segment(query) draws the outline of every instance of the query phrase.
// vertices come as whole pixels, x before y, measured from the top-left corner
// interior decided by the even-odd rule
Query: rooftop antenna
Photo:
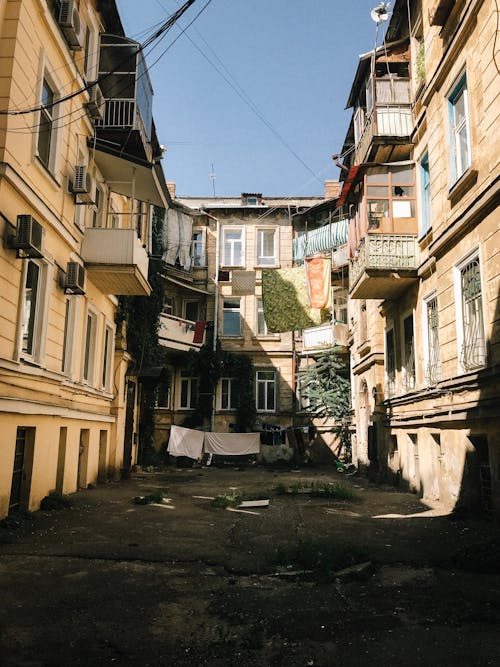
[[[215,184],[216,176],[213,163],[212,162],[211,169],[209,176],[212,182],[212,185],[213,195],[215,198]]]

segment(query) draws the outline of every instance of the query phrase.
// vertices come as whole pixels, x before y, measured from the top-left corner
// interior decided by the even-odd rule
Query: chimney
[[[176,188],[176,184],[173,182],[167,182],[166,184],[170,195],[171,195],[172,199],[176,198],[175,197]]]
[[[335,180],[325,180],[325,199],[335,199],[339,197],[341,189],[339,181]]]

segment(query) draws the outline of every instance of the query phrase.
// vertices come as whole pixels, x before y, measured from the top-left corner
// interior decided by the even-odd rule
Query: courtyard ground
[[[242,468],[172,468],[135,474],[130,480],[102,485],[71,496],[72,506],[58,511],[40,511],[16,523],[10,518],[0,530],[0,665],[7,667],[123,665],[127,666],[220,667],[378,666],[476,666],[500,664],[500,529],[494,521],[447,515],[439,506],[430,508],[414,495],[378,487],[356,475],[348,478],[331,468],[273,469],[250,466]],[[270,499],[269,506],[248,508],[243,512],[214,506],[209,497],[244,495]],[[341,484],[355,495],[348,499],[283,492],[324,488],[327,483]],[[140,505],[131,502],[135,496],[165,495],[165,503]]]

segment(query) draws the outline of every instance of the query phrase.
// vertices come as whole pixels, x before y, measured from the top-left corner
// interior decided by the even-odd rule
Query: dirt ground
[[[169,468],[133,475],[131,480],[101,485],[74,495],[72,508],[38,513],[0,529],[0,665],[9,667],[122,665],[126,666],[295,667],[310,666],[476,666],[500,664],[500,532],[498,522],[446,515],[439,507],[429,508],[413,495],[375,486],[358,476],[347,477],[330,468],[275,470],[252,466],[190,469]],[[354,491],[355,499],[312,498],[307,494],[279,495],[272,489],[312,482],[338,482]],[[269,496],[270,506],[239,512],[213,507],[209,498],[229,492]],[[167,505],[135,505],[131,498],[161,491],[170,499]],[[362,564],[345,572],[342,568]]]

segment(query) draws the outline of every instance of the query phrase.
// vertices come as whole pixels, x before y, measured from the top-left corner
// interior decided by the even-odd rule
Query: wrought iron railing
[[[351,289],[354,287],[364,272],[369,269],[377,269],[390,271],[407,270],[414,270],[418,269],[419,253],[417,239],[415,235],[369,234],[362,239],[357,251],[357,256],[350,263],[350,273],[349,280]]]

